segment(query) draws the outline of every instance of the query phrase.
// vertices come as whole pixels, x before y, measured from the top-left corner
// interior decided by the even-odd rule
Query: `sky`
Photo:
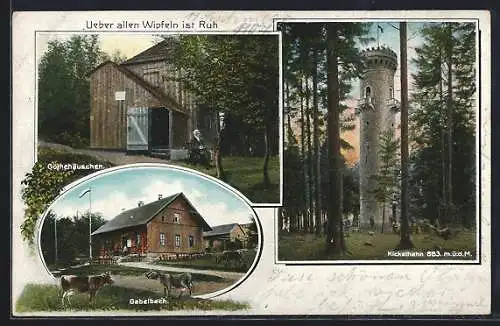
[[[179,192],[183,192],[196,209],[204,218],[210,226],[232,223],[250,223],[255,216],[252,209],[237,195],[216,182],[182,170],[170,168],[152,167],[138,167],[121,169],[106,173],[85,181],[68,190],[55,201],[51,209],[59,218],[81,214],[88,214],[90,203],[92,214],[99,213],[107,220],[111,219],[123,211],[137,207],[139,200],[146,204],[157,200],[160,193],[164,198]],[[88,192],[79,199],[79,195],[90,187],[91,189],[91,199]]]
[[[101,50],[105,52],[111,56],[117,49],[121,54],[126,56],[126,58],[130,58],[136,55],[157,43],[158,39],[156,36],[149,34],[127,33],[101,33],[99,36]],[[50,32],[46,33],[40,31],[37,35],[37,63],[39,61],[47,49],[49,41],[57,39],[63,41],[68,39],[76,33],[60,33]]]

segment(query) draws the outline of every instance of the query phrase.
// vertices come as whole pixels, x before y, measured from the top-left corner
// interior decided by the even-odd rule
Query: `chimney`
[[[143,201],[139,201],[138,203],[138,207],[142,206],[144,203]]]
[[[162,194],[158,194],[158,200],[161,200],[162,198]]]

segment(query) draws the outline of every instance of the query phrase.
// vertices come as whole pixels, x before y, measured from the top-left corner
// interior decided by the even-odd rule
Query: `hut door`
[[[127,151],[149,151],[149,108],[139,107],[132,107],[127,109]]]

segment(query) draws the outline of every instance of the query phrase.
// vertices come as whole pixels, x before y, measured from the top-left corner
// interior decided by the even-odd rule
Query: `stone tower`
[[[357,111],[360,117],[360,159],[359,164],[360,186],[360,227],[370,227],[370,218],[374,219],[375,227],[382,225],[382,206],[376,200],[372,192],[376,187],[376,180],[372,179],[379,172],[379,159],[378,155],[380,134],[384,131],[389,129],[395,131],[395,114],[399,109],[399,104],[394,98],[394,77],[397,67],[397,56],[395,52],[385,46],[363,50],[361,54],[365,67],[360,83],[360,97]],[[390,207],[389,202],[385,216],[386,225],[389,225]]]

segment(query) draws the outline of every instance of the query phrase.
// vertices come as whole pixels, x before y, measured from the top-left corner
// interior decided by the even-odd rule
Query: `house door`
[[[149,115],[149,108],[143,107],[132,107],[127,109],[127,151],[149,151],[149,126],[150,122]]]

